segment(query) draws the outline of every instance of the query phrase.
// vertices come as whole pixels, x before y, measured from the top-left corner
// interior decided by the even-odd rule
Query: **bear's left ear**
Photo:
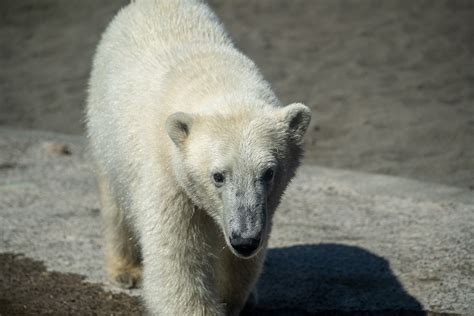
[[[166,123],[166,130],[169,136],[174,143],[179,147],[182,145],[188,136],[193,123],[193,118],[190,114],[182,112],[177,112],[172,114],[167,118]]]
[[[297,143],[301,143],[304,135],[310,123],[312,114],[309,108],[303,104],[299,103],[294,103],[284,107],[280,110],[280,114],[283,121],[287,126],[289,136]]]

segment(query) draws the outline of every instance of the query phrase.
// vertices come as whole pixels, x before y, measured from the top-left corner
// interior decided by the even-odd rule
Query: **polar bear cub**
[[[145,305],[149,313],[159,315],[238,315],[246,304],[255,303],[254,286],[262,267],[274,212],[286,187],[294,175],[302,153],[302,139],[311,118],[309,108],[297,103],[283,107],[252,61],[235,49],[227,34],[208,5],[196,0],[136,0],[120,11],[105,31],[96,52],[90,82],[87,109],[87,131],[96,166],[102,209],[106,270],[111,280],[121,287],[132,287],[142,280]]]

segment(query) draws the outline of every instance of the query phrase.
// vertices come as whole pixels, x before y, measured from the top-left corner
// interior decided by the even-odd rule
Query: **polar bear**
[[[238,315],[245,305],[255,303],[254,287],[262,267],[275,210],[286,187],[294,175],[302,154],[302,140],[311,118],[310,110],[300,102],[283,106],[251,60],[237,50],[214,14],[206,4],[197,0],[136,0],[119,12],[103,34],[94,59],[87,104],[87,132],[97,171],[103,227],[106,269],[111,280],[122,287],[133,287],[141,279],[146,308],[151,315]]]

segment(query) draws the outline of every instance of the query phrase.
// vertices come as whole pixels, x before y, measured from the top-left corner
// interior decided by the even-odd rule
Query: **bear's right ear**
[[[182,145],[186,139],[189,134],[191,127],[193,123],[193,117],[189,114],[182,112],[177,112],[172,114],[167,118],[166,123],[166,130],[168,134],[171,139],[178,147]]]

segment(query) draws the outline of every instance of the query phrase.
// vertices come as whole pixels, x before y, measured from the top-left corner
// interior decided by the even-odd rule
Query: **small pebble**
[[[44,145],[44,147],[49,154],[62,155],[69,155],[72,153],[71,152],[66,144],[55,142],[45,142]]]

